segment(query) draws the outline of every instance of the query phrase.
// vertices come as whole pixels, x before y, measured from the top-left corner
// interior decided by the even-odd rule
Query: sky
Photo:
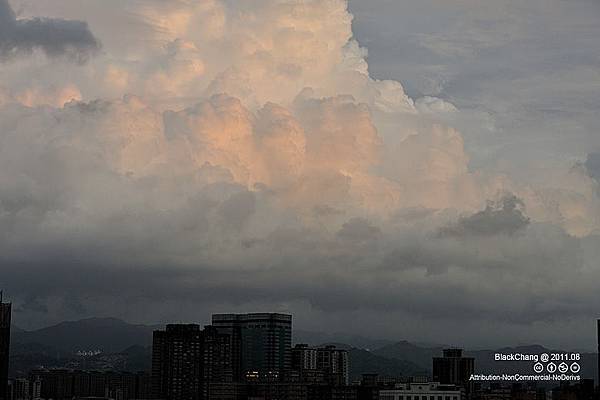
[[[293,313],[295,328],[326,332],[346,332],[379,338],[482,347],[536,343],[552,347],[593,349],[600,298],[596,283],[600,280],[600,137],[597,116],[600,92],[599,2],[592,0],[475,1],[409,0],[146,0],[0,0],[0,284],[14,304],[14,323],[27,330],[68,319],[107,315],[138,323],[207,322],[212,312],[276,311]]]

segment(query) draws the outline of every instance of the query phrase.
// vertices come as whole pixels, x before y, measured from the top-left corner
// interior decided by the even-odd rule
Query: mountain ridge
[[[152,332],[163,325],[130,324],[117,318],[101,318],[96,317],[70,321],[64,321],[54,325],[39,329],[28,331],[20,330],[11,332],[11,343],[17,345],[30,344],[34,343],[54,348],[63,352],[72,353],[82,350],[99,350],[103,352],[117,353],[131,346],[136,345],[150,346],[152,342]]]

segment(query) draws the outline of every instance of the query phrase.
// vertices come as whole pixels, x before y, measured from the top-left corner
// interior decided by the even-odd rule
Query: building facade
[[[11,379],[8,384],[8,391],[7,398],[10,400],[31,400],[31,392],[30,383],[28,379],[22,378],[16,379]]]
[[[306,344],[297,344],[292,350],[292,369],[298,371],[308,371],[317,369],[317,349],[310,347]]]
[[[349,360],[348,351],[344,349],[340,349],[333,345],[313,348],[305,344],[298,344],[292,350],[292,370],[299,373],[301,379],[305,381],[315,381],[321,376],[324,382],[334,386],[348,385],[349,381]]]
[[[209,398],[210,383],[232,381],[231,352],[231,341],[229,335],[221,334],[214,328],[209,326],[202,330],[195,323],[186,325],[167,325],[165,331],[154,331],[152,357],[152,391],[154,399],[175,400],[203,400]]]
[[[463,391],[460,387],[453,385],[445,385],[435,382],[431,382],[427,383],[415,383],[397,384],[395,388],[391,389],[379,390],[379,400],[460,400],[464,399]]]
[[[279,381],[284,379],[285,375],[290,371],[291,361],[292,316],[287,314],[269,313],[253,313],[249,314],[216,314],[212,316],[212,324],[219,332],[230,336],[231,342],[233,373],[234,380],[240,382],[244,381],[261,380]]]
[[[76,398],[110,398],[116,400],[128,400],[147,399],[151,398],[150,374],[143,372],[137,373],[84,371],[65,369],[40,369],[31,371],[27,380],[28,394],[27,399],[40,399],[69,400]],[[20,391],[17,385],[15,394],[24,394],[24,390]],[[19,400],[18,397],[11,400]]]
[[[0,400],[7,400],[8,396],[8,382],[9,360],[10,340],[11,318],[11,303],[3,303],[2,295],[0,291]]]
[[[152,375],[153,395],[154,399],[175,400],[201,400],[201,384],[203,356],[202,345],[202,333],[199,325],[189,324],[187,325],[167,325],[166,331],[155,331],[153,335],[152,360]]]
[[[203,357],[202,374],[203,383],[202,387],[203,393],[203,398],[207,400],[210,389],[210,384],[217,383],[229,383],[233,382],[232,358],[231,343],[231,337],[226,334],[219,333],[217,329],[211,326],[205,326],[203,333]]]
[[[445,349],[443,352],[443,357],[433,357],[433,380],[440,383],[461,386],[469,390],[469,378],[474,372],[474,358],[470,357],[464,357],[462,353],[462,349]]]
[[[330,345],[317,349],[317,369],[325,372],[329,384],[336,386],[344,385],[348,385],[349,381],[349,358],[348,351],[344,349],[340,349],[335,346]]]

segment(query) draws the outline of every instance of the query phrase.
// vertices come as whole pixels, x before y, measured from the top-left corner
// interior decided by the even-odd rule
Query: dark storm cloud
[[[466,242],[452,238],[424,238],[411,233],[395,232],[385,237],[366,220],[350,220],[334,238],[296,229],[274,232],[248,250],[228,249],[231,253],[219,258],[202,254],[210,251],[196,251],[194,265],[188,268],[164,255],[174,252],[168,236],[187,243],[186,233],[198,239],[197,233],[173,225],[173,221],[182,221],[203,210],[193,209],[174,214],[165,219],[124,215],[108,236],[80,234],[90,240],[74,240],[71,246],[63,242],[61,252],[40,247],[32,248],[23,243],[22,252],[35,253],[35,259],[24,262],[4,257],[0,260],[5,283],[30,317],[54,312],[63,318],[85,315],[106,315],[108,311],[126,319],[136,318],[132,311],[144,307],[146,318],[157,318],[153,311],[162,304],[193,304],[208,310],[227,305],[232,308],[258,304],[281,304],[308,303],[316,310],[331,314],[361,311],[378,314],[408,313],[419,318],[444,318],[450,311],[456,320],[473,321],[501,320],[519,324],[553,319],[562,315],[578,316],[589,312],[595,302],[585,300],[591,292],[584,291],[577,296],[571,294],[572,285],[580,280],[581,262],[578,255],[579,241],[558,229],[548,232],[546,228],[537,226],[521,237],[508,236],[492,238],[480,237]],[[126,229],[155,232],[139,242],[118,243],[120,239],[133,236]],[[112,299],[128,303],[126,308],[112,309]],[[362,246],[375,235],[382,242],[376,246]],[[177,319],[184,309],[171,309],[171,318]],[[197,229],[208,229],[210,234],[217,233],[206,225]],[[194,242],[200,250],[207,243]],[[230,256],[236,261],[230,266]]]
[[[23,19],[17,19],[13,10],[7,0],[0,0],[0,60],[11,58],[22,53],[29,53],[37,49],[41,49],[50,57],[66,56],[82,63],[93,53],[99,49],[100,45],[98,41],[91,32],[86,22],[60,19],[41,18]]]
[[[600,153],[591,153],[587,155],[587,159],[584,164],[584,165],[589,176],[593,178],[600,183]]]
[[[490,202],[485,209],[470,216],[461,218],[457,224],[441,229],[441,235],[451,236],[478,235],[486,236],[490,235],[503,234],[511,235],[526,227],[530,221],[528,217],[524,215],[523,210],[524,205],[523,201],[511,194],[504,196],[501,200],[494,202]]]
[[[349,242],[361,242],[379,239],[381,234],[381,230],[371,224],[368,220],[361,218],[353,218],[342,226],[341,230],[338,233],[338,237]]]

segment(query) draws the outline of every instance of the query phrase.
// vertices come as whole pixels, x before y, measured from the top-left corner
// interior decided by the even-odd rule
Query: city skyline
[[[338,345],[326,344],[313,347],[301,343],[291,347],[292,316],[278,313],[251,313],[247,314],[212,314],[214,326],[208,325],[202,329],[196,324],[171,324],[153,331],[152,352],[150,370],[135,370],[104,368],[100,370],[77,367],[73,364],[65,366],[37,366],[29,371],[20,371],[8,381],[7,400],[73,399],[138,400],[258,400],[285,399],[294,400],[437,400],[469,400],[484,400],[492,398],[531,400],[544,400],[561,396],[581,400],[593,400],[596,392],[593,379],[577,377],[573,382],[537,382],[537,378],[525,383],[476,382],[489,372],[489,359],[482,368],[476,364],[476,358],[466,355],[461,348],[445,348],[431,355],[432,370],[415,375],[372,373],[376,365],[371,364],[350,382],[349,373],[353,361],[352,350]],[[10,330],[10,303],[2,303],[2,332]],[[540,360],[547,364],[548,372],[553,364],[548,362],[548,354],[541,354]],[[531,366],[528,362],[523,373],[531,375]],[[2,363],[8,360],[8,353],[0,353]],[[488,354],[489,358],[498,359],[497,355]],[[534,360],[522,359],[537,363],[537,353]],[[584,362],[578,353],[576,360]],[[573,363],[579,372],[580,364]]]
[[[518,349],[523,348],[541,348],[550,351],[555,350],[561,352],[582,352],[586,354],[597,354],[599,343],[597,337],[600,318],[590,322],[588,335],[595,338],[593,342],[588,343],[586,347],[551,347],[539,342],[503,343],[496,346],[479,346],[456,342],[432,342],[424,341],[418,337],[413,338],[407,337],[387,337],[364,335],[357,335],[350,332],[315,330],[305,330],[302,326],[293,328],[297,336],[292,335],[291,345],[306,345],[308,341],[312,347],[329,344],[343,339],[340,343],[351,347],[368,351],[400,343],[425,349],[430,348],[447,349],[462,348],[472,352],[498,350],[504,348]],[[181,319],[174,319],[150,324],[138,323],[108,316],[102,317],[92,317],[74,320],[61,321],[56,324],[41,326],[35,329],[27,330],[22,329],[13,323],[11,328],[16,335],[40,332],[71,326],[78,326],[85,327],[89,323],[88,329],[92,329],[97,324],[108,329],[113,325],[118,328],[131,327],[150,329],[164,329],[170,325],[187,325],[200,327],[211,327],[214,315],[226,315],[221,312],[206,317],[185,322]],[[96,347],[83,346],[76,351],[81,352],[81,356],[90,355],[98,355],[104,353],[110,353],[115,350]],[[235,315],[267,315],[272,314],[285,315],[285,311],[269,312],[263,311],[246,312],[242,311],[228,314]]]
[[[593,348],[600,305],[600,125],[597,118],[600,101],[600,3],[592,0],[477,1],[409,0],[146,0],[142,1],[0,0],[0,277],[13,305],[14,324],[26,330],[87,317],[110,316],[142,324],[199,320],[216,313],[270,310],[294,315],[296,326],[307,330],[483,348],[536,343],[552,348]]]

